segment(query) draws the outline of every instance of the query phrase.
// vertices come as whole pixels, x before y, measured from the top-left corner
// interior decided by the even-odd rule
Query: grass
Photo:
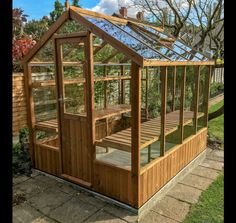
[[[218,177],[210,186],[207,190],[202,193],[198,203],[192,206],[190,211],[183,222],[184,223],[224,223],[224,175],[223,170]],[[209,122],[209,134],[214,136],[223,142],[224,136],[224,114],[219,117],[214,119]],[[215,111],[223,105],[224,101],[222,101],[212,106],[209,110],[211,112]]]
[[[218,139],[223,142],[224,138],[224,115],[221,115],[221,116],[217,118],[210,121],[209,124],[209,134],[214,136]],[[219,108],[224,104],[224,103],[223,99],[222,101],[210,107],[209,112],[211,112],[215,111]]]
[[[224,183],[224,176],[223,171],[218,177],[210,186],[207,190],[203,192],[199,200],[199,202],[192,207],[191,210],[183,222],[184,223],[223,223],[224,221],[224,189],[223,191]]]

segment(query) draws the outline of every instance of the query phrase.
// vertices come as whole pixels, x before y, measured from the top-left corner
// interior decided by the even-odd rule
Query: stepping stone
[[[220,162],[224,162],[224,151],[222,150],[214,150],[206,156],[207,159],[214,160]]]
[[[177,223],[179,222],[174,220],[161,215],[153,211],[150,211],[138,221],[141,223]]]
[[[50,217],[60,222],[67,223],[77,223],[84,222],[87,218],[91,216],[99,210],[96,207],[82,201],[77,198],[73,197],[73,198],[58,207],[52,211],[50,212],[49,217]]]
[[[178,200],[171,197],[165,196],[162,200],[158,201],[156,205],[151,209],[161,215],[174,220],[177,221],[182,222],[189,211],[190,207],[190,204]]]
[[[197,166],[193,171],[192,169],[192,174],[208,178],[214,180],[216,179],[219,174],[219,171],[212,169],[201,166]]]
[[[108,213],[102,210],[100,210],[100,211],[91,216],[90,218],[83,222],[88,223],[96,222],[103,223],[124,223],[127,221],[124,221],[121,219],[112,215],[111,215]]]
[[[181,184],[185,184],[186,185],[191,186],[200,190],[206,190],[213,181],[212,179],[208,179],[204,177],[199,176],[191,174],[187,175],[182,181],[180,181]]]
[[[167,194],[168,197],[168,195],[182,201],[187,202],[192,204],[197,203],[202,191],[198,189],[194,188],[190,186],[187,186],[182,184],[178,184],[172,188]]]
[[[223,166],[224,168],[224,163],[222,162],[215,161],[207,159],[202,163],[199,165],[201,166],[217,170],[222,170]]]

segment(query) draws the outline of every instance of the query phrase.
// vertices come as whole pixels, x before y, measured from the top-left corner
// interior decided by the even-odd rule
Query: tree
[[[206,41],[208,40],[207,46],[210,50],[214,50],[214,58],[217,59],[221,56],[223,48],[224,40],[225,39],[221,37],[224,31],[224,0],[194,0],[193,3],[194,12],[195,20],[191,19],[190,19],[192,23],[198,23],[200,28],[200,33],[199,37],[196,41],[192,41],[194,42],[193,46],[201,51],[204,49]]]
[[[50,13],[49,25],[50,25],[56,21],[62,14],[64,10],[64,7],[62,3],[58,0],[56,0],[54,3],[54,10],[51,12]]]
[[[27,20],[28,15],[24,14],[24,11],[20,8],[14,8],[12,13],[13,17],[12,21],[13,23],[13,35],[14,37],[21,36],[23,33],[24,23],[28,21]]]
[[[79,2],[79,0],[73,0],[73,1],[72,5],[78,7],[80,7]]]
[[[49,24],[48,26],[49,20],[45,15],[42,19],[38,20],[32,20],[26,23],[24,30],[26,34],[31,35],[33,38],[34,39],[38,41],[39,40],[40,40],[44,33],[49,29]]]
[[[178,37],[181,31],[184,27],[191,11],[192,7],[193,0],[186,0],[182,1],[176,0],[131,0],[134,6],[139,9],[142,10],[146,11],[149,15],[150,19],[155,20],[156,24],[161,25],[162,25],[166,28],[171,30],[171,32],[174,37]]]
[[[184,36],[183,40],[187,44],[192,46],[200,51],[211,50],[214,52],[214,59],[221,58],[224,54],[224,40],[223,36],[224,28],[224,0],[131,0],[132,4],[129,6],[133,6],[138,9],[146,12],[150,21],[155,21],[156,24],[160,26],[161,25],[169,31],[170,31],[173,36],[177,38],[181,38]]]

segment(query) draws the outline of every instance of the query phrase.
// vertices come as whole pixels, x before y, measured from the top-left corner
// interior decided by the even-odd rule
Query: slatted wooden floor
[[[109,147],[129,152],[131,152],[131,128],[129,128],[111,135],[106,137],[101,140],[96,142],[97,145],[103,147]],[[146,122],[141,123],[141,146],[140,148],[141,150],[145,148],[149,145],[155,142],[159,139],[161,131],[161,117],[159,117]],[[167,135],[177,130],[179,123],[179,110],[166,114],[166,135]],[[184,114],[184,125],[190,124],[193,120],[194,114],[192,111],[185,111]],[[199,118],[204,115],[202,113],[198,113],[198,118]]]

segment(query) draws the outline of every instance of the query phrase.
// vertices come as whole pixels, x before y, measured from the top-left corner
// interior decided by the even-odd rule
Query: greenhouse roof
[[[141,66],[157,66],[180,65],[215,65],[214,61],[206,55],[188,46],[180,40],[173,37],[165,32],[159,27],[140,22],[136,22],[132,20],[118,18],[114,16],[110,16],[79,8],[74,6],[69,6],[64,19],[66,20],[70,18],[77,21],[93,33],[105,41],[124,54],[129,58]],[[58,28],[56,24],[54,29]]]

